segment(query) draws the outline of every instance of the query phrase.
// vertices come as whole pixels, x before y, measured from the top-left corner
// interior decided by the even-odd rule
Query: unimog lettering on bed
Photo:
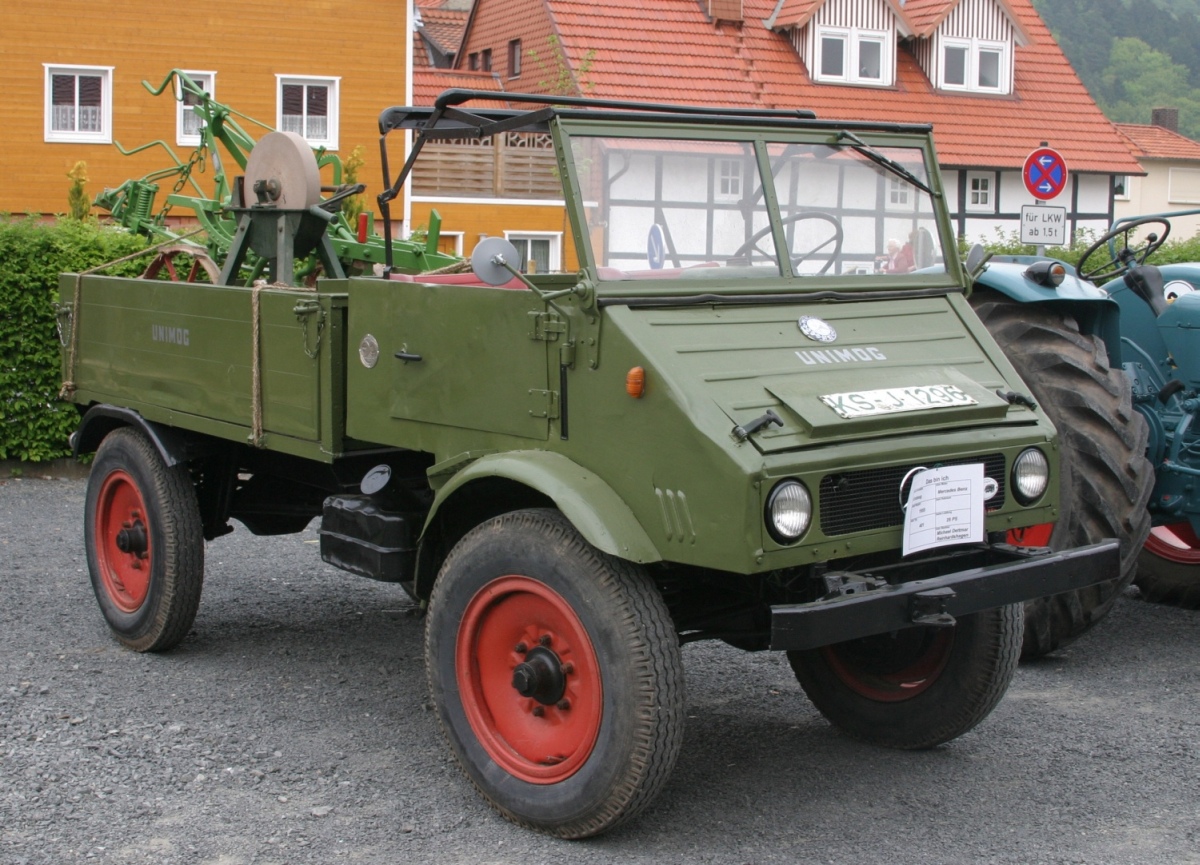
[[[385,215],[415,166],[494,136],[530,136],[570,228],[560,272],[525,273],[524,256],[499,237],[479,243],[469,273],[402,274],[390,259],[380,276],[320,279],[313,290],[276,284],[206,284],[66,275],[64,378],[82,416],[75,449],[96,452],[86,503],[86,551],[98,603],[119,640],[139,652],[171,648],[189,632],[200,596],[205,546],[239,520],[256,534],[297,532],[319,517],[322,558],[356,574],[400,583],[426,606],[426,659],[431,695],[451,750],[482,795],[511,821],[568,838],[599,834],[640,812],[665,785],[683,738],[682,642],[716,638],[746,650],[784,650],[805,692],[832,723],[865,742],[919,750],[951,740],[982,721],[1005,692],[1020,653],[1023,601],[1094,584],[1117,568],[1117,540],[1062,551],[1009,545],[1010,532],[1055,521],[1059,502],[1057,434],[969,306],[927,126],[819,121],[806,112],[713,109],[504,94],[524,111],[468,107],[496,95],[450,90],[431,108],[392,108],[381,114]],[[319,248],[323,217],[313,217],[303,147],[258,144],[247,163],[230,256],[260,255],[273,281]],[[879,253],[891,238],[906,238],[920,272],[889,272]],[[388,175],[388,146],[413,130],[415,143],[398,177]],[[225,263],[226,282],[245,271]]]

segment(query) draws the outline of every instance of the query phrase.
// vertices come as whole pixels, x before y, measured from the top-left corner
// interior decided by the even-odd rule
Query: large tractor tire
[[[1016,670],[1022,637],[1022,607],[1011,605],[961,617],[951,628],[916,627],[810,650],[788,652],[788,659],[796,676],[812,703],[832,724],[850,736],[872,744],[903,749],[929,749],[967,732],[987,716],[1005,693]]]
[[[1145,598],[1154,602],[1174,605],[1186,609],[1200,609],[1200,539],[1187,521],[1174,524],[1154,527],[1140,554],[1135,582]]]
[[[204,539],[196,494],[186,466],[168,467],[146,436],[131,428],[120,428],[106,436],[99,447],[89,477],[86,496],[85,539],[90,576],[95,595],[109,627],[120,642],[138,652],[165,651],[177,645],[190,630],[200,602],[204,568]]]
[[[474,528],[451,550],[435,582],[428,609],[425,651],[431,696],[452,752],[473,784],[496,810],[515,823],[560,837],[582,838],[603,832],[637,815],[664,786],[680,750],[683,720],[683,669],[677,634],[660,593],[644,568],[596,551],[558,511],[537,509],[508,513]]]
[[[970,302],[1059,433],[1061,464],[1059,516],[1045,543],[1058,551],[1113,538],[1120,540],[1120,572],[1103,583],[1026,603],[1022,660],[1039,657],[1069,644],[1104,616],[1136,573],[1138,553],[1151,528],[1147,504],[1153,485],[1153,469],[1145,455],[1148,433],[1144,419],[1132,406],[1130,384],[1121,370],[1110,367],[1105,346],[1097,337],[1082,334],[1074,318],[1043,305],[1018,303],[993,290],[976,289]]]

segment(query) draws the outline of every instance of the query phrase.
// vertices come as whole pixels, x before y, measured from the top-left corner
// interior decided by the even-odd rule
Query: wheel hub
[[[147,536],[144,524],[139,519],[134,522],[125,522],[116,537],[116,545],[122,553],[134,555],[140,557],[144,555],[148,548]]]
[[[514,669],[512,682],[513,686],[521,696],[533,699],[543,705],[557,704],[562,698],[566,688],[566,679],[560,659],[552,650],[538,645],[527,652],[524,661]]]

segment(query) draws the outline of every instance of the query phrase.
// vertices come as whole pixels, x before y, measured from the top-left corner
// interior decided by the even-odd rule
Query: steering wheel
[[[840,220],[829,214],[814,211],[796,214],[782,220],[781,226],[784,227],[805,220],[814,219],[826,222],[833,226],[833,232],[830,237],[805,252],[791,256],[791,263],[794,268],[809,257],[816,254],[832,243],[833,249],[828,253],[829,259],[817,273],[819,275],[826,273],[840,254],[843,240],[843,232]],[[772,233],[772,226],[768,225],[754,234],[732,254],[732,258],[750,258],[750,252],[756,252],[768,259],[774,258],[774,254],[766,251],[759,246],[759,241]]]
[[[1079,259],[1076,269],[1078,276],[1098,284],[1123,273],[1133,266],[1143,264],[1150,255],[1162,245],[1170,234],[1171,226],[1168,220],[1156,217],[1144,217],[1123,224],[1107,232],[1088,248]],[[1108,247],[1111,242],[1120,236],[1124,236],[1124,246],[1114,253],[1110,253],[1107,262],[1098,264],[1090,271],[1085,268],[1085,264],[1091,256],[1103,247]],[[1130,233],[1134,229],[1149,224],[1156,224],[1162,227],[1161,235],[1152,232],[1147,237],[1145,246],[1140,248],[1130,244]]]

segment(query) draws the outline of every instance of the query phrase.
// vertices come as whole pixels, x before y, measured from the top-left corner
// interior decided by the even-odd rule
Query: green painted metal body
[[[881,277],[871,272],[799,274],[800,264],[783,255],[777,275],[745,279],[739,267],[684,270],[674,279],[604,281],[605,266],[589,241],[594,194],[570,155],[573,138],[661,134],[653,121],[577,115],[550,120],[582,272],[530,277],[542,297],[530,289],[358,277],[320,281],[315,291],[268,289],[261,291],[263,448],[328,463],[377,449],[402,449],[429,455],[427,527],[470,496],[474,482],[498,478],[552,500],[596,547],[638,562],[668,562],[742,574],[763,573],[900,548],[900,525],[825,534],[822,484],[845,473],[912,465],[933,466],[999,454],[1007,467],[1026,446],[1042,447],[1056,469],[1056,432],[1042,412],[999,399],[995,390],[1021,390],[1020,380],[964,300],[965,276],[956,254],[927,128],[855,126],[856,135],[877,147],[908,146],[923,156],[937,209],[927,217],[945,248],[944,271]],[[253,289],[93,277],[84,278],[75,327],[80,328],[74,401],[127,406],[156,422],[244,444],[252,436]],[[820,400],[827,394],[953,383],[976,404],[845,420]],[[754,142],[758,166],[772,171],[767,141],[830,143],[841,126],[800,120],[721,126],[712,119],[671,126],[671,136]],[[813,528],[795,545],[774,542],[763,524],[767,495],[781,478],[799,478],[814,494]],[[989,532],[1054,521],[1058,473],[1052,469],[1050,491],[1031,507],[1010,496],[986,520]],[[841,335],[835,346],[816,343],[796,326],[802,316],[820,317]],[[771,408],[784,422],[738,441],[730,431]],[[646,370],[644,396],[627,394],[626,375],[635,366]],[[777,210],[782,193],[768,187],[759,206]],[[776,246],[787,246],[786,228],[772,218]],[[379,347],[377,360],[359,348],[372,341]],[[63,297],[71,296],[74,276],[64,276]]]

